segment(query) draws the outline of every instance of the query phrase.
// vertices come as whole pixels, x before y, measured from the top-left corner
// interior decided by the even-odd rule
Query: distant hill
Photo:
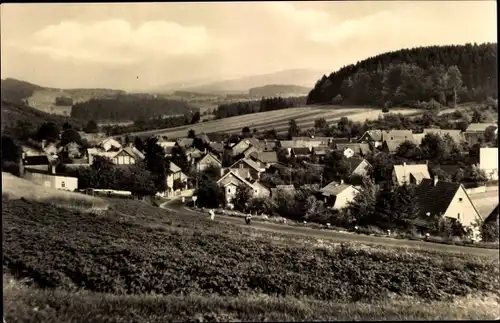
[[[197,86],[189,87],[183,89],[184,91],[188,91],[202,93],[215,93],[219,94],[228,93],[247,93],[250,89],[271,84],[294,84],[298,86],[302,86],[311,88],[315,83],[317,79],[321,76],[322,71],[305,69],[296,69],[294,70],[287,70],[268,74],[251,76],[239,78],[220,81]]]
[[[40,86],[27,82],[10,78],[1,81],[1,88],[2,100],[19,104],[24,102],[31,107],[41,111],[49,113],[69,116],[71,113],[71,104],[64,106],[55,104],[56,98],[60,97],[71,98],[74,103],[86,101],[95,98],[111,97],[120,94],[125,94],[126,92],[121,90],[105,89],[98,88],[92,89],[60,89]]]
[[[306,87],[294,85],[286,85],[275,84],[271,85],[266,85],[264,86],[251,88],[249,91],[249,96],[254,97],[267,97],[265,98],[281,96],[282,97],[307,95],[311,89],[311,87]]]
[[[31,123],[33,127],[38,128],[42,123],[51,122],[61,125],[65,122],[69,122],[75,126],[80,127],[84,126],[84,122],[78,119],[45,113],[33,108],[27,106],[21,103],[8,102],[2,99],[1,104],[1,129],[2,133],[8,133],[16,126],[19,121],[27,122]]]
[[[489,96],[496,98],[498,94],[497,63],[497,43],[492,43],[477,45],[469,44],[457,46],[436,46],[407,49],[385,53],[342,68],[318,80],[308,96],[308,104],[329,104],[384,105],[404,105],[418,101],[429,101],[433,99],[443,104],[447,104],[456,99],[461,102],[478,101],[484,100]]]

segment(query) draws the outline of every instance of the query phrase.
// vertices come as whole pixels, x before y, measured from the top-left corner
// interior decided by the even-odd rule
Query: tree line
[[[357,104],[365,104],[381,106],[401,104],[412,105],[420,101],[429,101],[434,100],[441,104],[455,104],[459,101],[470,101],[483,100],[489,97],[497,98],[497,43],[478,44],[467,44],[463,46],[436,46],[407,49],[382,54],[342,68],[328,76],[324,75],[316,84],[309,94],[307,100],[307,104],[330,104],[334,103]]]
[[[162,117],[166,115],[182,115],[189,112],[195,113],[200,109],[184,101],[174,100],[156,97],[151,95],[133,95],[118,95],[112,98],[99,98],[91,99],[87,101],[74,104],[71,112],[71,116],[85,120],[102,120],[125,121],[142,119],[146,120],[152,118]]]
[[[216,118],[218,119],[241,115],[249,114],[253,113],[271,111],[296,107],[306,104],[306,97],[292,97],[288,98],[276,97],[271,98],[263,98],[260,100],[245,101],[219,105],[217,109],[214,112]]]

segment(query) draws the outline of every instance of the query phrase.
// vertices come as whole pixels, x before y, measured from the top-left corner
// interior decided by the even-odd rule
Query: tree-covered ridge
[[[270,98],[263,98],[260,100],[247,101],[243,102],[238,102],[226,104],[219,105],[217,109],[214,113],[218,119],[241,115],[254,113],[261,112],[271,111],[296,107],[306,104],[306,97],[293,97],[287,98],[275,97]]]
[[[198,108],[184,101],[174,100],[157,97],[150,95],[140,95],[135,94],[131,95],[119,95],[112,98],[102,98],[92,99],[85,102],[77,103],[73,106],[71,113],[72,117],[88,120],[108,120],[119,121],[145,119],[156,118],[166,115],[182,115],[191,111],[194,113],[199,111]]]
[[[382,54],[345,67],[319,80],[308,96],[307,104],[328,104],[335,103],[380,105],[389,104],[412,104],[418,101],[429,101],[433,99],[443,105],[457,101],[470,101],[483,100],[489,97],[497,98],[497,43],[487,43],[482,45],[470,44],[455,46],[436,46],[407,49]]]

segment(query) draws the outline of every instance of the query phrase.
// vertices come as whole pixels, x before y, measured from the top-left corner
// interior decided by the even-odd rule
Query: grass
[[[32,182],[5,172],[2,172],[2,195],[6,196],[10,199],[23,199],[36,201],[45,203],[49,203],[61,207],[75,209],[87,212],[88,211],[100,211],[108,209],[108,203],[103,199],[85,195],[83,194],[59,190],[38,185]]]
[[[3,267],[7,282],[4,289],[7,322],[29,322],[42,321],[75,322],[93,321],[120,322],[213,320],[220,321],[371,319],[489,319],[498,317],[499,273],[498,258],[402,248],[372,247],[355,244],[342,244],[315,239],[261,231],[209,220],[197,215],[173,213],[137,201],[121,200],[106,200],[112,207],[103,214],[87,214],[32,201],[3,199],[4,260]]]
[[[302,298],[286,297],[282,298],[259,294],[230,297],[213,296],[207,297],[193,294],[184,296],[170,295],[117,295],[86,292],[71,293],[63,290],[41,290],[27,286],[7,275],[4,279],[4,299],[5,317],[7,322],[56,322],[67,323],[86,322],[98,320],[102,322],[159,322],[182,321],[190,322],[211,321],[260,321],[365,320],[491,320],[500,318],[500,308],[498,304],[498,298],[493,295],[482,297],[459,297],[452,303],[440,301],[422,302],[411,298],[391,299],[374,304],[366,303],[339,303]]]
[[[363,122],[367,119],[371,120],[376,119],[383,114],[380,108],[356,106],[349,107],[332,105],[330,106],[307,106],[282,110],[263,112],[209,121],[193,125],[177,127],[168,129],[134,133],[129,135],[137,135],[142,136],[154,134],[164,135],[172,138],[186,136],[189,129],[193,129],[196,133],[203,132],[209,133],[214,132],[239,133],[243,127],[247,126],[252,129],[256,128],[259,131],[268,130],[273,128],[279,133],[286,133],[288,128],[288,123],[290,119],[295,119],[298,126],[302,129],[313,128],[315,120],[322,117],[330,124],[339,121],[341,117],[348,117],[350,120]],[[390,111],[392,113],[400,113],[406,115],[418,115],[422,114],[426,111],[421,109],[399,108],[395,108]],[[441,112],[453,111],[449,109]]]

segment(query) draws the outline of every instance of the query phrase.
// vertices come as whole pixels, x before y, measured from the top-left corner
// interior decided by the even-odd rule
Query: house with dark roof
[[[471,227],[476,220],[483,221],[479,213],[463,185],[459,183],[439,181],[436,175],[433,179],[423,179],[421,183],[417,186],[415,194],[417,199],[418,211],[417,219],[415,223],[419,226],[424,227],[428,227],[429,219],[433,217],[444,217],[458,221],[465,227]]]
[[[351,172],[351,176],[355,175],[362,176],[368,176],[368,174],[372,166],[366,159],[362,158],[351,157],[353,158],[347,158],[347,162],[350,166]]]
[[[258,162],[266,168],[273,164],[278,162],[277,154],[276,151],[257,151],[259,152],[254,152],[249,155],[250,158]]]
[[[382,140],[383,142],[382,135],[382,130],[367,130],[358,140],[358,142],[363,143],[371,144],[376,148],[382,145]]]
[[[290,155],[296,157],[310,157],[312,149],[308,148],[291,148],[290,151]]]
[[[233,152],[233,156],[238,156],[236,155],[242,154],[246,151],[251,147],[253,146],[255,148],[249,152],[258,151],[264,150],[260,143],[258,139],[254,138],[245,138],[241,140],[238,143],[232,147]]]
[[[365,143],[352,143],[342,144],[338,143],[340,144],[336,144],[335,149],[340,151],[348,158],[350,158],[356,156],[367,156],[371,151],[369,144]]]
[[[404,143],[405,142],[410,142],[418,146],[419,144],[418,140],[412,138],[410,139],[401,139],[389,140],[385,140],[380,148],[384,152],[392,154],[396,153],[400,145]]]
[[[324,199],[325,205],[330,206],[334,209],[341,209],[347,207],[349,203],[353,201],[355,197],[360,191],[349,184],[344,184],[342,180],[340,184],[334,181],[330,183],[321,189],[320,192]]]
[[[265,169],[261,167],[259,163],[256,162],[249,158],[243,158],[233,163],[230,167],[226,168],[230,171],[234,169],[247,169],[250,174],[251,178],[255,179],[259,179],[261,174],[261,173],[265,171]],[[226,173],[226,170],[224,170],[224,173]]]
[[[183,148],[188,148],[192,147],[194,139],[192,138],[177,138],[176,141],[177,146],[179,146]]]

